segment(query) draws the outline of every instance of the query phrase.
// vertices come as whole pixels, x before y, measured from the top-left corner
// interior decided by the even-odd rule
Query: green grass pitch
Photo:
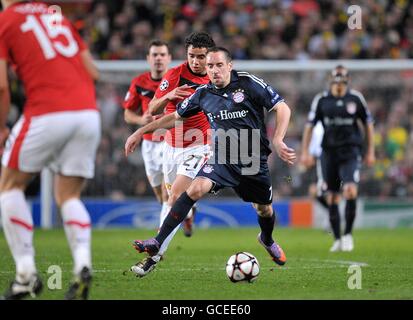
[[[169,249],[165,258],[152,273],[143,278],[138,278],[128,271],[129,267],[143,257],[132,248],[131,241],[137,238],[147,238],[153,235],[154,231],[125,229],[93,230],[93,260],[95,273],[90,299],[201,299],[205,300],[216,299],[407,299],[413,299],[413,231],[409,229],[376,229],[358,230],[354,231],[355,247],[354,252],[328,253],[329,248],[332,243],[331,235],[321,230],[280,228],[275,231],[276,238],[284,249],[288,260],[284,267],[276,266],[256,240],[258,228],[224,229],[197,229],[192,238],[184,238],[182,231],[178,232]],[[36,230],[35,235],[36,259],[39,271],[45,285],[45,289],[39,299],[62,299],[71,277],[72,261],[63,230],[58,229],[49,231]],[[225,265],[229,256],[239,251],[248,251],[257,257],[261,267],[258,279],[253,283],[232,283],[226,278]],[[0,231],[0,289],[5,290],[14,275],[14,265],[2,231]],[[62,290],[48,290],[47,285],[48,278],[52,275],[47,273],[48,267],[55,264],[62,268]],[[348,281],[352,274],[348,273],[348,267],[353,264],[361,265],[361,289],[348,289]]]

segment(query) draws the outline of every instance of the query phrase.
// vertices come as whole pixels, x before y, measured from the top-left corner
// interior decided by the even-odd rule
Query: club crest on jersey
[[[164,79],[161,83],[159,87],[161,91],[165,91],[169,86],[169,84],[168,80]]]
[[[213,167],[210,165],[204,165],[203,168],[203,172],[208,173],[206,174],[210,174],[213,170]]]
[[[187,98],[182,102],[180,107],[182,108],[180,109],[185,109],[188,105],[189,103],[189,99]]]
[[[240,103],[244,101],[245,99],[244,90],[242,89],[238,89],[233,93],[233,97],[232,97],[235,103]]]
[[[349,114],[354,114],[356,111],[357,107],[355,102],[350,102],[346,104],[346,109]]]

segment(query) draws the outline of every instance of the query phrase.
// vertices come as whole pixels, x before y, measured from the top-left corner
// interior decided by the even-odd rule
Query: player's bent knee
[[[253,204],[255,205],[253,205],[256,210],[257,214],[262,217],[267,218],[272,216],[273,212],[272,206],[271,204],[267,205]]]
[[[340,195],[337,193],[330,192],[327,197],[327,201],[328,205],[337,204],[340,202]]]
[[[346,199],[353,199],[357,197],[358,192],[357,185],[356,185],[352,183],[350,184],[348,184],[344,185],[343,190],[343,194]]]
[[[204,194],[202,187],[198,186],[196,186],[189,189],[188,189],[187,193],[189,197],[193,200],[197,200],[201,198]]]
[[[29,183],[32,179],[34,175],[34,174],[22,172],[18,170],[3,167],[1,176],[0,181],[0,192],[3,192],[16,189],[22,190],[24,191]]]
[[[193,200],[197,201],[198,200],[204,196],[210,189],[211,187],[211,182],[205,179],[197,179],[191,184],[187,191],[188,196]]]
[[[346,192],[344,192],[344,198],[347,199],[353,199],[357,198],[357,191],[355,190],[350,190]]]

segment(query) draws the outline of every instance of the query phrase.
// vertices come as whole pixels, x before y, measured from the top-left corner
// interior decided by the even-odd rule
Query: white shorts
[[[201,145],[183,148],[176,148],[171,146],[167,143],[164,144],[163,159],[163,170],[164,178],[167,190],[169,191],[171,186],[175,180],[177,175],[183,175],[188,177],[194,179],[203,165],[211,156],[211,149],[209,145]]]
[[[149,182],[152,187],[157,187],[161,185],[163,177],[162,161],[163,155],[164,142],[155,142],[147,140],[142,141],[141,149],[142,155],[144,162],[146,174],[148,178]]]
[[[83,111],[75,111],[59,112],[26,118],[23,115],[14,126],[6,144],[5,150],[2,159],[2,165],[11,168],[19,170],[23,172],[34,173],[40,172],[43,168],[48,167],[54,172],[67,176],[72,176],[88,178],[93,178],[94,174],[96,151],[99,144],[101,132],[101,125],[99,112],[94,110],[85,110]]]

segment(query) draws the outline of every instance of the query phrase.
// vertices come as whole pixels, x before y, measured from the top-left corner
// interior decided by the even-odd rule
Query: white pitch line
[[[370,266],[368,264],[364,262],[360,262],[347,260],[342,260],[324,259],[300,259],[304,261],[323,262],[336,264],[347,265],[356,265],[364,267]]]
[[[367,263],[347,260],[320,259],[319,259],[300,259],[300,261],[308,261],[327,264],[327,265],[301,266],[288,266],[279,267],[275,265],[261,265],[261,269],[268,268],[276,268],[281,270],[292,269],[331,269],[339,267],[344,267],[352,265],[357,265],[363,267],[369,266]],[[197,268],[175,268],[172,270],[178,272],[205,271],[210,271],[225,270],[225,267],[217,268],[210,268],[201,267]],[[124,269],[94,269],[93,272],[96,273],[117,273],[130,272],[129,267]],[[0,271],[0,274],[14,274],[16,271]],[[170,272],[170,268],[158,268],[159,271],[166,271]]]

